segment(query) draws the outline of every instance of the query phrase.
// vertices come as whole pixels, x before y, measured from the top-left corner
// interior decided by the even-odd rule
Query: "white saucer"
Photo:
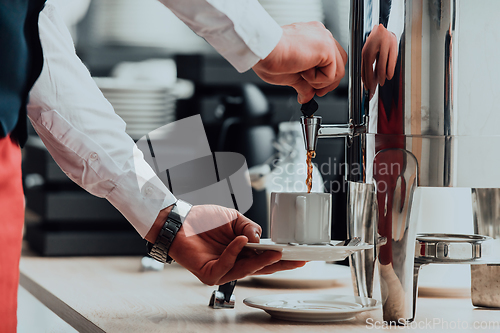
[[[299,261],[338,261],[343,260],[353,253],[359,251],[372,248],[374,246],[364,243],[354,246],[333,246],[341,241],[331,241],[330,245],[301,245],[279,244],[275,243],[270,239],[261,239],[259,243],[247,243],[245,246],[252,249],[264,251],[267,250],[272,250],[282,252],[282,260]]]
[[[330,322],[350,319],[362,312],[376,309],[380,307],[380,302],[374,299],[353,296],[349,296],[325,294],[276,294],[251,297],[244,299],[242,302],[248,306],[264,310],[273,317],[285,320],[307,322]]]
[[[258,275],[249,277],[249,280],[258,284],[272,287],[283,288],[328,288],[347,284],[351,284],[351,271],[349,266],[326,263],[322,261],[309,261],[304,266],[291,270],[280,271],[266,275]]]

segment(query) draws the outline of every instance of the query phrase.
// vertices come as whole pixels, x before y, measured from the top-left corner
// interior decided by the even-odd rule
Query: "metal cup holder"
[[[490,249],[484,246],[486,241],[491,240],[491,238],[486,236],[478,235],[448,234],[430,234],[421,234],[417,235],[416,242],[414,268],[413,291],[413,319],[415,316],[416,306],[416,302],[418,294],[418,276],[421,266],[429,264],[484,264],[488,262],[488,258],[490,254]]]

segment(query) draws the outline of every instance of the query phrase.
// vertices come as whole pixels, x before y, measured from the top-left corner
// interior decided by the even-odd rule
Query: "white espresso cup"
[[[327,193],[278,193],[274,192],[271,194],[270,213],[271,235],[271,240],[276,243],[320,244],[325,244],[330,242],[331,238],[331,194]]]

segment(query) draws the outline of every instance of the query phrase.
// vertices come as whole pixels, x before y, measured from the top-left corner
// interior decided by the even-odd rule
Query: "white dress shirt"
[[[44,66],[41,74],[31,92],[28,115],[35,129],[54,159],[68,177],[92,194],[105,198],[122,213],[143,237],[148,233],[160,210],[173,204],[176,200],[144,160],[140,151],[134,148],[134,142],[125,132],[126,124],[114,111],[112,106],[103,96],[84,65],[76,55],[71,37],[54,4],[49,0],[39,18],[40,37],[44,55]],[[282,30],[255,0],[160,0],[198,34],[204,38],[240,72],[246,71],[270,53],[281,38]],[[138,179],[143,179],[146,185],[139,189]]]

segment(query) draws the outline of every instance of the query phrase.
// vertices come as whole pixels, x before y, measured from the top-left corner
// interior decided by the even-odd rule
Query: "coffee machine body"
[[[355,280],[355,291],[361,296],[372,296],[375,266],[379,269],[384,320],[400,323],[414,320],[418,269],[415,259],[416,233],[423,187],[466,187],[475,190],[489,188],[485,195],[471,195],[471,207],[476,213],[483,202],[499,198],[500,178],[498,170],[500,155],[495,153],[500,145],[499,114],[493,107],[494,93],[482,96],[479,106],[470,105],[475,97],[498,86],[494,58],[490,56],[481,63],[471,63],[471,54],[488,54],[488,48],[494,47],[495,31],[482,30],[489,19],[493,27],[494,21],[483,2],[452,0],[351,0],[349,63],[349,109],[350,123],[344,126],[321,125],[321,119],[303,118],[303,128],[307,149],[314,149],[316,138],[346,136],[346,180],[348,184],[348,231],[350,237],[356,236],[376,245],[379,239],[387,238],[386,244],[374,246],[374,250],[356,254],[351,257],[351,266]],[[493,214],[474,213],[476,224],[499,223],[485,220]],[[471,13],[484,13],[482,23],[462,19]],[[477,44],[474,39],[485,35],[492,36],[492,40]],[[478,258],[463,258],[462,262],[471,262]],[[472,83],[480,84],[481,88],[471,87]]]
[[[481,201],[496,198],[500,184],[498,170],[499,156],[494,153],[500,142],[500,131],[494,123],[498,112],[491,107],[473,107],[465,102],[461,93],[467,93],[461,83],[484,78],[480,85],[488,84],[488,75],[477,66],[475,70],[465,69],[472,65],[462,53],[472,51],[465,49],[474,35],[467,33],[463,36],[463,27],[460,14],[471,2],[456,0],[409,0],[401,1],[379,0],[352,0],[351,4],[350,87],[350,117],[353,127],[364,127],[363,134],[347,136],[347,165],[346,176],[349,184],[348,215],[350,236],[359,235],[376,241],[380,236],[388,238],[386,244],[375,248],[373,253],[358,254],[350,259],[356,280],[355,288],[359,295],[368,296],[372,293],[374,262],[378,263],[385,321],[412,321],[415,315],[416,293],[415,243],[420,203],[420,187],[466,187],[474,189],[494,188],[488,198],[477,196],[470,202],[476,212]],[[476,219],[476,224],[492,223]],[[471,28],[479,34],[480,30]]]

